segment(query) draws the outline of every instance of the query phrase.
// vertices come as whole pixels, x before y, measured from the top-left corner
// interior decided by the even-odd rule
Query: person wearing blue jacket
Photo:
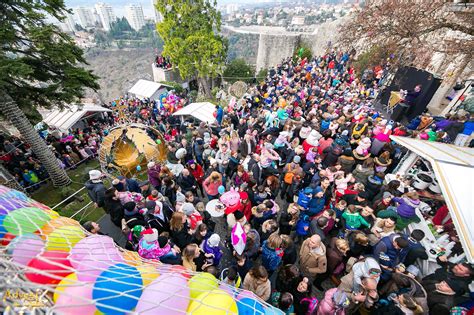
[[[262,264],[270,274],[271,274],[278,269],[282,262],[283,251],[280,247],[282,242],[281,236],[277,233],[272,233],[266,241],[263,242],[262,247]]]
[[[315,188],[313,196],[309,203],[308,207],[308,211],[305,213],[309,216],[312,217],[318,214],[324,210],[325,200],[324,193],[321,187],[319,186]]]

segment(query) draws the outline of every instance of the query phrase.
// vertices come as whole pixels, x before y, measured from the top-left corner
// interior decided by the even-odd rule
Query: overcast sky
[[[125,16],[125,11],[124,7],[128,4],[134,3],[133,4],[137,3],[141,4],[144,12],[145,16],[150,17],[154,16],[152,4],[152,0],[65,0],[67,7],[72,8],[80,6],[93,7],[96,3],[101,2],[107,3],[113,6],[115,14],[119,16]],[[218,0],[218,4],[239,3],[243,3],[256,2],[251,0]]]

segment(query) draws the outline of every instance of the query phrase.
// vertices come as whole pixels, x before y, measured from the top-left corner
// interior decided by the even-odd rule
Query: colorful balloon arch
[[[183,267],[163,264],[158,261],[142,259],[136,252],[128,251],[116,246],[112,238],[104,235],[92,235],[84,230],[78,221],[60,216],[57,212],[19,192],[0,185],[0,272],[6,284],[3,299],[4,310],[9,311],[38,308],[43,311],[59,314],[85,315],[90,314],[284,314],[280,311],[260,300],[251,292],[237,289],[222,283],[209,273],[192,273]]]

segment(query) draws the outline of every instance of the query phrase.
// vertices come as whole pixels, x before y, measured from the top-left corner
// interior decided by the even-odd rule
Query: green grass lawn
[[[73,183],[66,188],[56,188],[49,182],[33,193],[31,197],[36,200],[51,207],[53,207],[66,198],[74,193],[78,190],[84,187],[84,183],[88,180],[88,172],[93,169],[100,169],[99,163],[96,159],[85,164],[84,162],[74,170],[69,170],[68,173],[73,182]],[[88,204],[90,200],[87,194],[87,190],[84,189],[75,196],[82,198],[82,202],[74,197],[70,203],[65,203],[54,209],[56,211],[61,215],[67,217],[71,217],[76,212]],[[74,218],[82,223],[89,220],[97,221],[105,214],[102,208],[95,208],[92,204],[83,211],[74,217]]]

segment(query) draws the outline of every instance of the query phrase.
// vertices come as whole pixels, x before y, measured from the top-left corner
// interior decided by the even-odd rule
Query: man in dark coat
[[[89,179],[85,184],[88,194],[90,198],[95,205],[95,207],[104,207],[104,201],[106,188],[102,181],[102,173],[97,170],[91,170],[89,173]]]
[[[257,154],[253,154],[248,164],[248,171],[253,174],[252,175],[253,178],[259,186],[262,182],[262,169],[260,165],[260,156]]]
[[[422,284],[425,288],[428,294],[428,303],[430,314],[449,314],[449,310],[453,307],[470,299],[464,296],[466,292],[469,292],[469,283],[471,282],[474,275],[474,270],[472,266],[466,263],[453,264],[448,262],[446,256],[440,256],[436,259],[440,267],[433,273],[422,279]]]

